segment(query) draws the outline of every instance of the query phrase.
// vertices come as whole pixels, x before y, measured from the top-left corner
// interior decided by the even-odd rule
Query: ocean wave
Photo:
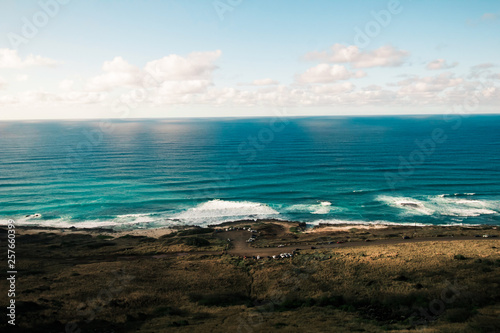
[[[227,201],[217,199],[202,203],[197,206],[177,213],[167,212],[143,213],[118,215],[118,216],[99,219],[92,219],[83,221],[74,219],[70,216],[64,216],[57,218],[42,218],[41,214],[35,214],[23,217],[15,218],[16,224],[24,226],[36,226],[62,228],[108,228],[119,229],[152,228],[185,225],[194,225],[205,226],[209,224],[215,224],[237,220],[252,219],[276,218],[280,213],[267,205],[258,202],[240,201]],[[0,225],[5,225],[9,222],[7,220],[0,221]]]
[[[401,209],[403,214],[408,215],[435,215],[459,217],[477,217],[483,215],[487,215],[498,214],[500,210],[500,203],[496,201],[483,200],[465,199],[464,197],[476,195],[474,193],[456,194],[450,195],[439,195],[422,197],[420,199],[405,197],[378,196],[376,200],[386,203],[387,205]]]
[[[283,208],[286,213],[308,213],[318,215],[322,215],[327,214],[331,212],[341,210],[337,207],[333,207],[331,202],[327,201],[320,201],[315,204],[297,204],[287,207]]]
[[[383,220],[368,221],[360,220],[352,220],[330,219],[321,219],[310,222],[307,222],[307,224],[314,225],[318,225],[322,224],[327,225],[358,225],[369,226],[373,225],[388,226],[416,226],[420,227],[433,226],[444,226],[442,227],[451,226],[477,226],[482,224],[465,223],[459,222],[445,223],[437,224],[431,223],[411,222],[394,222]]]
[[[237,219],[254,219],[271,218],[280,214],[278,211],[265,204],[256,202],[244,201],[229,201],[216,199],[201,204],[173,216],[171,220],[179,220],[185,222],[191,222],[197,224],[208,224],[216,222],[220,222],[220,223]]]
[[[399,226],[427,226],[432,224],[417,223],[415,222],[394,222],[383,220],[368,221],[360,220],[353,220],[331,219],[321,219],[310,222],[307,222],[307,224],[316,225],[324,224],[333,225],[367,225],[365,226],[374,225],[378,225]]]
[[[392,207],[403,209],[407,215],[431,215],[436,211],[426,206],[423,201],[412,198],[406,197],[394,197],[383,195],[377,196],[377,201],[380,201]]]
[[[440,197],[461,197],[474,196],[477,194],[475,193],[455,193],[451,194],[443,194],[437,195]]]
[[[185,225],[193,225],[204,226],[240,220],[275,219],[304,221],[310,224],[326,223],[361,224],[414,225],[413,220],[421,222],[426,221],[424,225],[433,224],[451,223],[457,225],[471,217],[484,217],[484,222],[489,223],[497,218],[500,211],[500,201],[484,200],[472,193],[455,194],[446,195],[408,196],[377,195],[375,200],[396,209],[397,216],[393,219],[384,214],[382,218],[393,221],[378,221],[346,220],[342,218],[363,218],[368,215],[353,215],[353,208],[339,207],[326,200],[311,201],[292,205],[269,205],[261,202],[221,200],[217,199],[203,202],[193,207],[187,207],[182,210],[167,210],[151,213],[145,213],[98,216],[88,217],[63,215],[58,217],[47,210],[32,214],[15,217],[16,224],[27,226],[42,226],[60,228],[104,228],[123,229],[156,228]],[[0,225],[6,225],[8,220],[0,221]],[[375,209],[380,209],[380,205],[376,205]],[[478,222],[474,218],[471,222]],[[341,213],[347,211],[348,215]],[[407,220],[411,222],[398,222]]]
[[[157,213],[149,213],[145,214],[131,214],[119,215],[113,218],[105,219],[94,219],[82,221],[75,220],[68,216],[54,219],[43,219],[41,214],[35,214],[15,219],[15,225],[28,226],[47,227],[67,229],[72,227],[85,229],[102,228],[113,228],[117,229],[122,228],[142,228],[161,227],[165,220],[166,219]],[[9,222],[6,220],[0,220],[0,225],[5,225]],[[40,215],[35,218],[33,217],[34,215]]]

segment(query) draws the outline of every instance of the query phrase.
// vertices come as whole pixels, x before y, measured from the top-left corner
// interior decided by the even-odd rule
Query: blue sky
[[[291,115],[400,114],[461,112],[497,113],[500,100],[500,69],[497,60],[500,50],[500,1],[302,1],[219,0],[161,1],[93,1],[59,0],[24,1],[4,0],[0,5],[0,119],[14,119],[207,116],[257,116],[284,113]]]

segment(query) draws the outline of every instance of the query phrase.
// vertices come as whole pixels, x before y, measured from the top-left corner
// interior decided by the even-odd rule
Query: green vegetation
[[[224,293],[206,294],[204,295],[200,294],[194,293],[189,296],[191,301],[196,302],[200,305],[207,306],[212,306],[225,307],[229,306],[246,304],[251,305],[252,303],[251,299],[246,295],[239,293]]]
[[[112,239],[115,237],[108,235],[104,235],[100,234],[102,235],[97,235],[96,238],[100,240],[103,240]]]
[[[476,311],[471,309],[461,308],[453,308],[446,311],[445,318],[448,322],[455,323],[461,323],[465,322],[471,317],[478,312]]]
[[[211,243],[207,240],[203,238],[197,237],[187,237],[183,239],[183,240],[185,244],[191,246],[200,247],[209,246],[210,244]]]
[[[182,236],[197,235],[202,234],[213,233],[214,231],[214,229],[210,228],[192,228],[194,229],[190,229],[179,231],[177,234],[177,236]]]

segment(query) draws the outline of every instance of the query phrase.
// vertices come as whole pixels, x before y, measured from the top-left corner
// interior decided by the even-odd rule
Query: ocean
[[[500,115],[440,116],[323,117],[228,119],[216,118],[198,119],[56,121],[22,121],[0,122],[0,221],[4,224],[11,218],[21,225],[37,225],[57,227],[110,227],[118,229],[153,228],[175,225],[207,225],[236,220],[270,218],[305,222],[311,225],[320,223],[441,225],[470,224],[500,225]]]

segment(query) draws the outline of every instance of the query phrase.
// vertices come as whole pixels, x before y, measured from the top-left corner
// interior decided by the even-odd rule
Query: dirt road
[[[242,230],[233,230],[235,231],[230,231],[218,233],[216,237],[223,239],[231,239],[232,248],[227,251],[230,254],[234,255],[251,257],[254,256],[267,256],[278,255],[281,253],[291,253],[297,249],[305,250],[313,248],[320,249],[350,247],[359,247],[377,245],[389,245],[420,242],[432,242],[474,240],[490,240],[493,238],[471,237],[457,237],[435,238],[436,237],[426,238],[400,239],[391,239],[375,240],[367,242],[347,242],[339,244],[335,243],[331,244],[315,245],[294,245],[281,247],[261,248],[251,247],[251,243],[247,243],[246,240],[252,235],[250,232]]]

